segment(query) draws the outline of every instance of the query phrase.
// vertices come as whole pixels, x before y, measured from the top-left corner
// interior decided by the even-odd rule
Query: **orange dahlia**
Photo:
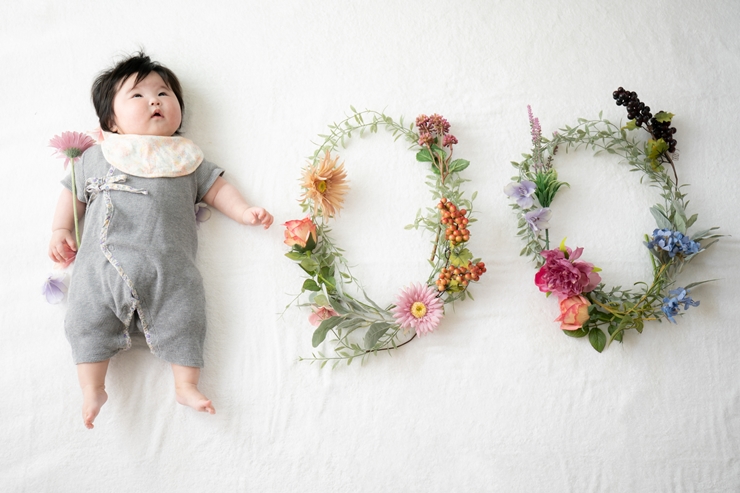
[[[320,212],[325,220],[335,215],[340,210],[344,200],[344,196],[348,190],[347,177],[343,163],[337,166],[338,156],[332,160],[331,154],[327,151],[322,161],[315,166],[310,166],[304,171],[302,187],[306,188],[301,200],[311,200],[315,216]]]

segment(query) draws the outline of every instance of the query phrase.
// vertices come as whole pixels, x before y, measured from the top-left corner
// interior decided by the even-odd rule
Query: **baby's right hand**
[[[53,231],[49,246],[49,257],[55,262],[60,264],[64,267],[68,266],[75,258],[77,250],[77,246],[72,232],[66,229],[58,229]]]

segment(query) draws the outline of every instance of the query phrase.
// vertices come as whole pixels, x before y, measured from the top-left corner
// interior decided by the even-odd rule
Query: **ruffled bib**
[[[106,133],[104,139],[100,145],[104,157],[112,166],[130,175],[149,178],[186,176],[194,172],[202,162],[204,158],[202,151],[198,146],[188,139],[176,136],[173,137]]]

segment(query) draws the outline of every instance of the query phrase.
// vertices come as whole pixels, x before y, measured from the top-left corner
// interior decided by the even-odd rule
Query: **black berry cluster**
[[[650,124],[652,129],[653,137],[657,140],[662,138],[669,147],[668,152],[673,153],[675,152],[677,142],[673,135],[676,133],[676,128],[671,126],[671,122],[669,121],[659,122],[653,117]]]
[[[637,126],[642,126],[642,124],[647,123],[653,116],[650,111],[650,107],[641,102],[634,91],[627,91],[620,87],[615,91],[613,92],[613,96],[618,106],[625,106],[628,112],[628,118],[632,120],[634,119]]]
[[[677,141],[674,137],[677,128],[671,126],[671,121],[660,121],[650,113],[650,108],[640,101],[636,93],[632,91],[627,91],[620,86],[616,91],[612,92],[618,106],[626,106],[629,120],[635,120],[635,124],[640,127],[645,123],[655,140],[663,139],[669,147],[668,152],[675,153]],[[658,118],[667,114],[662,111],[657,114]]]

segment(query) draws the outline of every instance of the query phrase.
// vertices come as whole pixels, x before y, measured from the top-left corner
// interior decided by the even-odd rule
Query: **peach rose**
[[[309,239],[313,239],[312,244],[315,246],[317,239],[316,226],[309,217],[307,217],[301,220],[292,220],[283,224],[287,228],[284,232],[285,239],[284,243],[289,246],[297,245],[301,248],[305,248],[309,242]]]
[[[587,299],[579,295],[566,298],[560,301],[560,307],[561,315],[555,321],[561,322],[561,330],[578,330],[589,319],[588,308],[591,304]]]

